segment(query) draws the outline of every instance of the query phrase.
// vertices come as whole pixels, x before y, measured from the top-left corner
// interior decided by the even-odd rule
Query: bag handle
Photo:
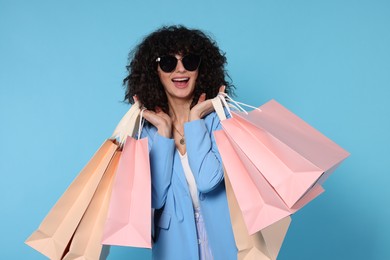
[[[230,108],[234,108],[234,109],[242,112],[246,112],[240,105],[227,94],[223,92],[219,92],[219,94],[218,95],[224,105],[229,111],[229,112],[231,115],[229,107]],[[229,100],[229,104],[228,102]]]
[[[145,119],[143,117],[143,112],[147,109],[143,107],[140,111],[139,118],[139,122],[138,126],[139,124],[138,131],[137,140],[139,140],[141,136],[143,126],[144,126]]]
[[[260,108],[252,106],[248,104],[237,101],[236,101],[228,95],[225,93],[220,92],[219,94],[223,95],[227,100],[229,102],[231,102],[235,104],[234,108],[239,108],[236,110],[238,110],[247,114],[247,111],[243,108],[241,107],[243,106],[247,107],[261,111],[263,111]]]
[[[122,118],[118,124],[110,138],[110,139],[117,140],[120,146],[123,146],[127,138],[127,136],[134,136],[136,128],[137,129],[139,130],[138,138],[139,140],[140,134],[140,130],[142,130],[143,123],[139,121],[142,121],[140,117],[141,111],[140,106],[139,108],[140,104],[137,100],[130,108]]]
[[[221,121],[227,119],[224,108],[226,108],[227,112],[227,114],[231,117],[233,117],[231,110],[232,109],[246,112],[237,102],[230,98],[227,94],[223,92],[219,92],[217,96],[211,100],[215,111]],[[227,99],[232,102],[233,103],[228,103],[226,99]]]
[[[222,121],[226,119],[225,111],[224,110],[222,101],[219,95],[218,94],[215,98],[211,99],[214,109],[218,116],[221,122]]]

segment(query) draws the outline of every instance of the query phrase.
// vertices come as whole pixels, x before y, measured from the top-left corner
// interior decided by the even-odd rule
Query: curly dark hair
[[[201,31],[196,29],[189,29],[180,25],[174,26],[164,26],[145,37],[141,43],[129,54],[129,63],[126,67],[129,75],[122,81],[126,88],[125,101],[134,104],[133,96],[136,95],[139,100],[146,108],[154,110],[159,107],[167,113],[169,109],[167,99],[163,86],[158,75],[156,58],[166,55],[178,54],[185,55],[189,53],[200,55],[201,61],[198,71],[198,75],[192,103],[191,107],[195,105],[199,97],[202,93],[206,93],[206,99],[215,97],[222,85],[226,86],[226,93],[232,94],[234,87],[230,81],[230,78],[225,68],[227,61],[224,53],[222,53],[214,40]]]

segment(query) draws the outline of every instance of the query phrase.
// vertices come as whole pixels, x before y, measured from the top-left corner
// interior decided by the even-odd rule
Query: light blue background
[[[163,24],[183,24],[210,32],[227,54],[229,71],[237,88],[238,100],[259,106],[273,97],[353,154],[325,184],[326,192],[295,215],[278,259],[390,259],[389,159],[390,101],[390,5],[388,1],[371,0],[283,1],[224,1],[220,0],[182,1],[171,0],[159,1],[142,0],[124,1],[40,1],[0,0],[0,170],[1,176],[0,259],[45,259],[40,254],[22,243],[34,231],[53,205],[100,145],[111,133],[128,106],[121,103],[124,92],[120,82],[124,76],[128,51],[147,34]],[[148,259],[150,252],[142,249],[128,249],[115,247],[109,259]]]

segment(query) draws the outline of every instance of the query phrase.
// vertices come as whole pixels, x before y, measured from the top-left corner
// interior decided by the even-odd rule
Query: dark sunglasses
[[[167,55],[165,56],[159,57],[155,60],[159,65],[162,71],[167,72],[165,73],[171,72],[176,68],[178,60],[175,56],[171,55]],[[189,71],[193,71],[197,70],[200,64],[201,59],[200,56],[193,54],[188,54],[180,59],[185,69]]]

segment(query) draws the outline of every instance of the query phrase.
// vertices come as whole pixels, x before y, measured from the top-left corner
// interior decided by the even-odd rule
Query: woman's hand
[[[198,103],[192,108],[190,112],[189,121],[192,121],[200,119],[204,117],[215,110],[214,109],[211,99],[206,100],[206,94],[204,93],[202,94],[201,94],[198,100]],[[224,92],[225,90],[225,86],[221,86],[219,90],[219,92]]]
[[[161,108],[156,108],[156,112],[149,110],[144,110],[143,115],[143,116],[148,122],[152,124],[158,129],[158,133],[162,136],[163,136],[167,138],[171,138],[172,134],[172,121],[169,115],[162,111]],[[138,97],[134,96],[134,101],[138,101]]]

